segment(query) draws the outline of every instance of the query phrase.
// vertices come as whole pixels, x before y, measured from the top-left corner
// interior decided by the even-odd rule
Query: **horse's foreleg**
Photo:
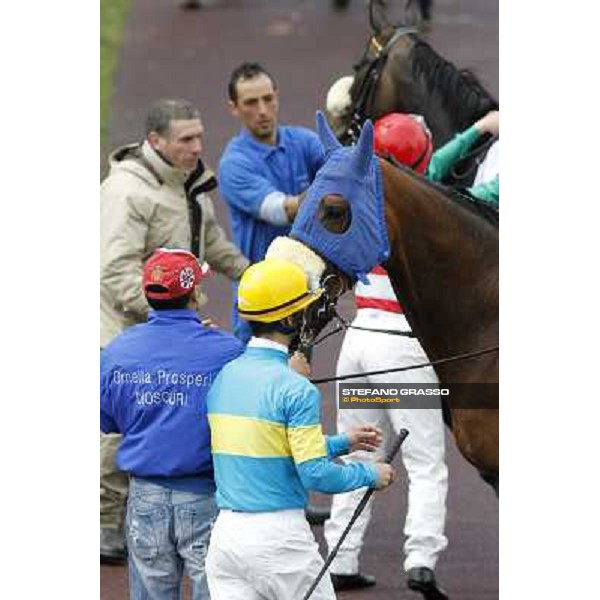
[[[484,480],[497,490],[498,484],[497,480],[499,472],[498,439],[498,411],[491,409],[456,409],[451,409],[453,426],[452,431],[458,448],[462,455],[481,473]]]

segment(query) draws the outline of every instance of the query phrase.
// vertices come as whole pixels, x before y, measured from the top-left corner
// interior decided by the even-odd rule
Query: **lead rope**
[[[329,555],[315,580],[303,598],[303,600],[308,600],[324,575],[327,571],[331,563],[337,554],[342,544],[350,530],[364,509],[376,488],[369,488],[364,494],[361,500],[357,506],[351,518],[333,550]],[[384,462],[388,464],[392,462],[409,433],[407,429],[401,429],[393,445],[384,458]]]

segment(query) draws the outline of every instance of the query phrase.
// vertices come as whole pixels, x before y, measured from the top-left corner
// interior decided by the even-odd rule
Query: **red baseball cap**
[[[145,295],[150,299],[165,300],[177,298],[191,293],[201,280],[202,272],[198,264],[197,259],[192,253],[185,250],[158,248],[145,264],[143,271],[143,287]]]

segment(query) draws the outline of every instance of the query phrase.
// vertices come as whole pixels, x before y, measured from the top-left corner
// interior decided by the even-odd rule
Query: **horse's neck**
[[[433,75],[434,70],[427,75],[425,70],[421,70],[416,77],[413,68],[415,42],[413,38],[407,37],[400,42],[390,58],[391,70],[383,75],[387,85],[380,86],[379,112],[383,114],[392,110],[399,110],[403,112],[415,112],[423,115],[432,133],[435,148],[439,148],[456,134],[472,124],[486,112],[484,105],[489,104],[488,110],[492,108],[493,101],[482,98],[469,109],[464,105],[463,98],[444,90],[452,79],[457,89],[468,89],[472,88],[465,75],[430,49],[432,61],[440,61],[438,68],[444,71],[445,76]],[[393,107],[382,106],[389,102],[393,103]],[[437,82],[431,82],[432,77],[436,78]]]
[[[431,131],[435,148],[441,147],[463,129],[464,122],[458,120],[458,111],[452,105],[452,100],[446,96],[437,88],[430,90],[425,77],[422,75],[412,83],[414,97],[413,102],[415,107],[422,107],[422,113],[428,126]],[[472,121],[475,121],[477,117],[474,115]]]
[[[390,279],[410,322],[431,358],[443,356],[472,349],[474,344],[481,346],[484,340],[477,341],[486,327],[497,321],[498,238],[493,229],[430,185],[387,164],[383,164],[386,200],[386,212],[391,254],[386,264]]]
[[[423,115],[432,135],[434,147],[436,149],[441,147],[458,133],[459,129],[453,118],[453,113],[449,112],[448,108],[441,95],[437,92],[429,93],[425,89],[423,90],[424,98],[422,106],[426,106]]]
[[[389,62],[393,65],[391,70],[383,75],[384,85],[380,86],[375,106],[375,114],[384,114],[395,111],[416,113],[423,116],[432,134],[434,147],[438,148],[451,138],[459,131],[454,121],[453,114],[449,110],[443,97],[437,90],[429,91],[424,77],[414,80],[411,62],[405,58],[398,58]],[[397,52],[408,55],[412,47],[412,42],[408,40],[400,47]]]

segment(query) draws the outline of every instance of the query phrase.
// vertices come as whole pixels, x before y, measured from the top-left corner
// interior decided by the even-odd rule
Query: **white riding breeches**
[[[384,443],[377,453],[357,452],[349,455],[343,460],[374,460],[384,455],[385,444],[390,442],[393,432],[397,433],[405,427],[410,433],[401,449],[402,459],[408,475],[408,508],[404,530],[407,538],[404,547],[405,558],[404,567],[407,571],[415,566],[434,568],[439,554],[448,544],[444,534],[447,490],[447,468],[445,463],[444,430],[441,408],[369,408],[338,408],[337,417],[338,432],[343,432],[361,424],[368,423],[380,426],[384,431]],[[349,329],[345,336],[337,366],[337,375],[371,371],[428,362],[427,356],[415,338]],[[330,569],[333,574],[356,574],[359,570],[359,555],[372,510],[372,498],[350,531]],[[334,496],[331,517],[325,524],[325,537],[331,553],[364,493],[364,489]],[[403,315],[362,308],[353,324],[364,327],[407,331],[409,327]],[[403,372],[357,378],[345,382],[390,383],[438,383],[432,367]],[[427,396],[429,406],[432,397]]]
[[[304,510],[287,510],[264,513],[246,513],[221,510],[214,526],[206,560],[206,571],[211,600],[297,600],[302,598],[316,578],[324,563],[313,535],[305,517]],[[336,600],[329,573],[326,573],[312,595],[311,600]]]

